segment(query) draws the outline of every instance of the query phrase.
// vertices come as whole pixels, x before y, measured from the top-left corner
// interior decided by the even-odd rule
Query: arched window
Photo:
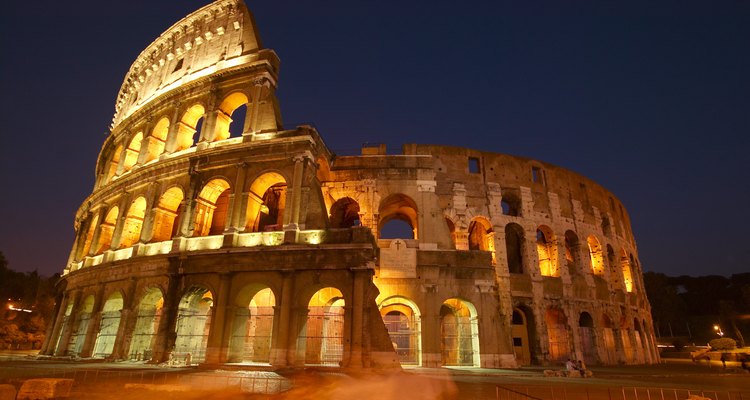
[[[596,351],[596,344],[595,340],[593,319],[588,312],[582,312],[579,317],[579,334],[584,360],[586,364],[593,364],[597,362]]]
[[[135,164],[137,163],[139,154],[140,153],[143,137],[143,133],[139,132],[132,138],[128,146],[125,151],[125,156],[123,162],[123,172],[126,172],[132,169]]]
[[[521,212],[521,201],[519,196],[515,193],[507,190],[503,190],[502,193],[501,208],[503,215],[514,216],[520,216]]]
[[[122,145],[118,145],[111,154],[107,167],[106,171],[105,182],[110,182],[116,175],[123,147]]]
[[[632,269],[629,257],[625,249],[621,249],[621,260],[620,258],[623,281],[627,292],[634,292],[634,285]]]
[[[559,277],[560,273],[558,266],[557,240],[552,230],[548,226],[542,225],[537,229],[536,236],[536,244],[540,271],[542,276]]]
[[[269,172],[263,174],[254,180],[250,188],[247,207],[247,220],[246,231],[256,232],[271,231],[279,231],[283,229],[284,214],[286,207],[286,202],[287,184],[283,176],[274,172]]]
[[[99,330],[96,339],[93,354],[94,357],[99,357],[103,358],[108,357],[112,354],[120,323],[121,311],[123,308],[123,298],[120,292],[115,292],[108,298],[103,307],[99,324]]]
[[[520,274],[524,272],[523,250],[524,242],[524,235],[523,228],[517,224],[512,223],[505,226],[505,230],[506,252],[508,268],[510,273],[515,273]]]
[[[178,228],[177,220],[182,208],[183,193],[181,189],[177,187],[172,187],[165,192],[160,198],[154,213],[153,235],[150,241],[159,242],[169,240],[177,234]]]
[[[229,183],[223,179],[218,178],[210,181],[205,185],[198,196],[195,208],[195,215],[193,236],[200,236],[215,235],[223,233],[227,216],[228,202],[231,191]]]
[[[242,92],[235,92],[225,98],[219,107],[216,118],[216,128],[214,137],[214,141],[223,140],[232,137],[241,136],[246,125],[245,121],[248,99]]]
[[[121,235],[120,248],[127,248],[140,241],[141,231],[145,215],[146,201],[144,197],[139,197],[133,201],[129,207],[122,233]]]
[[[183,115],[179,123],[175,145],[175,151],[180,151],[191,147],[200,140],[200,132],[205,111],[204,107],[199,104],[195,104],[188,109]]]
[[[95,213],[91,217],[90,221],[84,241],[84,243],[77,256],[76,259],[79,260],[88,255],[90,251],[92,244],[93,238],[96,228],[98,224],[99,214]]]
[[[479,250],[491,252],[492,260],[492,264],[496,263],[495,251],[494,234],[491,223],[486,218],[480,217],[476,217],[471,222],[469,226],[469,250]]]
[[[612,233],[611,230],[611,224],[609,218],[603,215],[601,225],[602,231],[606,237],[611,237]]]
[[[592,271],[595,275],[604,275],[604,263],[601,245],[596,237],[592,235],[587,237],[587,241],[591,263]]]
[[[354,200],[348,197],[344,197],[336,201],[331,207],[329,220],[332,228],[349,228],[361,225],[359,213],[360,209],[359,204]]]
[[[305,330],[301,332],[301,336],[298,341],[298,349],[305,353],[305,365],[339,366],[343,360],[344,344],[344,310],[345,302],[342,292],[332,286],[318,290],[311,298],[308,304],[308,310]]]
[[[145,161],[147,163],[156,159],[164,152],[169,128],[169,120],[165,117],[160,119],[154,127],[148,141],[147,155]]]
[[[619,283],[619,274],[616,274],[616,258],[614,250],[611,245],[607,244],[607,258],[610,274],[614,274],[614,275]]]
[[[580,269],[579,248],[580,245],[578,237],[573,231],[569,230],[565,232],[565,256],[568,269],[570,276],[577,275]]]
[[[524,306],[519,306],[519,308],[514,308],[511,319],[511,326],[513,345],[517,361],[521,365],[530,365],[532,360],[532,354],[535,348],[531,345],[535,340],[535,336],[533,312],[528,308]]]
[[[561,362],[568,358],[570,350],[569,345],[568,332],[566,328],[567,320],[563,311],[558,308],[550,307],[546,310],[545,319],[547,327],[547,334],[549,342],[549,358],[553,361]]]
[[[100,231],[98,240],[96,246],[96,254],[100,254],[110,249],[112,237],[119,213],[119,210],[117,206],[113,206],[108,212],[104,220],[100,225]]]
[[[79,308],[75,311],[77,315],[73,322],[74,326],[72,328],[71,334],[66,353],[67,355],[78,356],[81,354],[88,330],[89,325],[93,311],[94,301],[94,295],[89,295],[83,299]],[[59,343],[58,346],[62,344]]]
[[[409,197],[403,194],[392,194],[380,202],[379,211],[378,236],[382,239],[418,239],[418,216],[416,203]]]
[[[209,334],[211,327],[211,319],[213,303],[213,295],[208,289],[198,286],[194,286],[186,291],[179,303],[176,327],[176,336],[173,354],[174,359],[183,362],[189,359],[191,363],[199,363],[205,361],[205,353]]]
[[[271,355],[271,342],[274,323],[274,308],[276,304],[275,296],[270,288],[252,283],[241,290],[237,297],[232,333],[230,340],[228,357],[230,362],[237,362],[258,364],[269,364]]]
[[[421,365],[421,321],[419,309],[414,302],[409,299],[399,296],[394,296],[385,300],[379,305],[381,315],[388,331],[391,341],[402,365]]]
[[[442,360],[444,366],[480,366],[480,357],[478,323],[478,315],[473,304],[456,298],[445,300],[440,309],[440,317],[442,340]]]
[[[138,306],[136,321],[131,342],[129,358],[132,360],[143,361],[147,361],[151,360],[153,347],[158,329],[159,323],[162,313],[164,299],[161,290],[157,288],[150,288],[142,298]]]

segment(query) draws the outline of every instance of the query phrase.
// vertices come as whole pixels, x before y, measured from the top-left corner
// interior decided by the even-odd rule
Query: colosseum
[[[531,364],[554,365],[572,358],[599,365],[658,362],[650,311],[629,218],[619,199],[598,184],[571,171],[536,160],[457,147],[405,144],[400,154],[389,154],[384,145],[364,145],[359,155],[334,155],[312,125],[284,129],[276,94],[280,61],[275,51],[262,47],[255,21],[242,0],[217,0],[177,22],[146,48],[132,64],[117,95],[113,122],[97,160],[94,189],[75,214],[75,241],[60,282],[54,321],[51,325],[41,355],[211,366],[393,368],[403,366],[513,368]]]

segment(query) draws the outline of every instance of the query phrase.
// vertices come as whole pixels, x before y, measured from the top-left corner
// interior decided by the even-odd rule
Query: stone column
[[[162,186],[155,183],[148,188],[146,196],[148,204],[146,208],[147,212],[145,214],[141,230],[139,241],[141,243],[147,243],[151,241],[154,232],[154,223],[157,213],[157,209],[161,192]]]
[[[61,329],[59,342],[56,350],[55,348],[55,355],[64,355],[67,353],[67,349],[76,321],[76,309],[79,305],[80,295],[81,295],[80,291],[74,291],[70,297],[68,304],[72,304],[73,308],[70,315],[64,315],[68,308],[66,303],[66,309],[63,313],[63,319],[65,322]]]
[[[437,296],[437,284],[424,283],[420,286],[425,295],[425,306],[422,312],[422,367],[432,368],[441,367],[443,362],[442,357],[441,343],[442,341],[441,331],[440,310],[442,303]]]
[[[53,324],[50,324],[51,329],[48,329],[47,336],[40,352],[40,354],[51,355],[55,352],[58,337],[61,333],[62,325],[68,302],[70,301],[68,292],[65,292],[60,295],[56,305],[55,313],[56,317]]]
[[[268,80],[265,78],[260,78],[253,81],[253,89],[252,89],[250,102],[248,105],[247,113],[243,130],[243,135],[248,136],[252,136],[259,131],[260,123],[260,104],[264,85],[266,85]]]
[[[224,343],[224,333],[227,308],[229,305],[229,293],[231,290],[231,283],[232,273],[220,273],[220,283],[216,297],[216,301],[214,304],[214,311],[212,317],[211,326],[208,338],[207,344],[205,364],[220,364],[226,362],[228,343]]]
[[[363,328],[364,312],[364,295],[365,281],[369,276],[370,268],[352,268],[352,282],[351,329],[350,356],[348,366],[354,368],[359,368],[363,367],[363,337],[365,333]]]
[[[102,315],[104,288],[106,288],[102,284],[96,294],[90,321],[87,328],[85,340],[83,344],[80,356],[83,358],[88,358],[92,356],[92,354],[96,340]]]
[[[224,114],[220,109],[218,109],[216,104],[220,93],[217,88],[212,88],[210,98],[206,107],[205,118],[202,127],[201,140],[200,138],[199,143],[210,142],[214,141],[216,132],[216,123],[219,113]]]
[[[288,365],[291,360],[289,351],[295,347],[292,342],[297,338],[291,334],[292,311],[293,307],[292,303],[293,299],[294,283],[294,270],[282,270],[283,276],[281,298],[278,305],[279,311],[278,319],[275,318],[275,327],[273,337],[270,364],[276,367],[283,367]]]
[[[104,221],[106,217],[106,211],[107,211],[106,207],[100,207],[96,212],[98,213],[97,224],[98,224],[95,228],[94,234],[92,238],[92,242],[87,255],[91,256],[95,255],[98,249],[98,242],[101,235],[101,226]]]
[[[229,196],[229,210],[225,232],[232,233],[242,231],[245,225],[241,217],[243,209],[246,207],[247,195],[245,192],[245,181],[248,164],[243,162],[238,164],[237,165],[237,173],[232,193]]]
[[[174,110],[171,118],[165,145],[165,150],[164,154],[167,155],[172,153],[176,151],[177,142],[177,138],[181,122],[180,121],[180,103],[175,101],[174,106]]]
[[[177,264],[180,260],[169,260],[174,265],[169,265],[172,270],[168,277],[168,284],[166,293],[164,299],[162,311],[157,328],[152,360],[155,363],[160,363],[167,360],[174,346],[176,338],[175,328],[179,304],[179,292],[181,284],[182,276],[177,273]]]
[[[123,148],[120,154],[118,164],[116,171],[115,176],[121,176],[124,171],[125,164],[124,161],[126,157],[128,149],[129,143],[122,143],[123,147]],[[129,137],[129,132],[124,132],[123,136],[125,137]]]
[[[125,193],[121,198],[119,204],[119,212],[117,221],[113,231],[110,249],[115,251],[119,247],[121,240],[122,233],[127,218],[127,214],[129,210],[130,194]]]
[[[121,311],[120,321],[116,338],[110,358],[115,360],[120,359],[126,359],[128,353],[137,314],[136,303],[134,298],[137,280],[134,278],[130,278],[126,291],[123,304]]]

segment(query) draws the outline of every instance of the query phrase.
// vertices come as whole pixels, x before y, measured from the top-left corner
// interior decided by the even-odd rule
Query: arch
[[[113,152],[110,157],[109,163],[108,164],[105,178],[103,182],[110,182],[115,176],[117,172],[120,161],[121,154],[123,150],[123,145],[119,143],[115,148]]]
[[[273,291],[267,286],[256,284],[246,286],[241,290],[236,299],[237,306],[234,317],[229,345],[228,361],[254,364],[269,364],[271,353],[271,345],[274,322],[274,309],[276,301]]]
[[[536,235],[536,245],[540,271],[542,276],[559,277],[560,273],[558,263],[558,259],[557,240],[552,229],[545,225],[541,225],[537,228]]]
[[[581,349],[584,361],[587,364],[594,364],[597,362],[596,351],[596,346],[594,326],[593,319],[589,313],[584,311],[579,316],[578,326],[581,345]]]
[[[247,209],[247,222],[245,230],[253,232],[272,231],[280,231],[283,227],[287,196],[287,183],[284,177],[280,174],[276,172],[266,172],[256,178],[251,185],[248,196]]]
[[[245,121],[245,115],[240,116],[236,111],[244,106],[245,111],[247,108],[248,98],[243,92],[235,92],[224,98],[217,111],[216,116],[214,141],[224,140],[231,136],[230,129],[230,125],[238,124],[241,130],[244,131]]]
[[[478,316],[476,309],[472,303],[456,298],[450,298],[443,303],[440,310],[442,362],[444,366],[480,366],[480,357],[478,323]]]
[[[607,237],[611,237],[612,236],[611,225],[609,218],[607,216],[603,216],[602,219],[601,226],[603,234]]]
[[[230,185],[227,181],[221,178],[214,178],[204,185],[197,199],[195,207],[195,211],[193,236],[200,236],[215,235],[223,233],[226,222],[229,203]]]
[[[327,159],[327,158],[321,155],[316,161],[317,170],[316,171],[316,177],[319,183],[326,182],[330,180],[330,164]]]
[[[146,290],[138,305],[135,325],[129,353],[129,359],[139,361],[149,361],[152,357],[152,351],[156,339],[156,335],[162,314],[164,300],[162,291],[157,287],[153,287]]]
[[[604,263],[602,251],[602,248],[598,239],[593,235],[587,236],[587,243],[589,250],[589,256],[590,256],[592,272],[596,275],[604,275]]]
[[[211,319],[213,303],[213,293],[204,287],[200,286],[191,286],[181,298],[178,308],[177,322],[175,328],[176,336],[173,357],[178,360],[183,361],[187,364],[204,362],[208,337],[211,327]]]
[[[119,291],[115,291],[105,302],[102,309],[99,325],[99,330],[96,339],[92,356],[99,358],[104,358],[108,357],[112,354],[117,336],[121,318],[121,311],[123,308],[123,296]]]
[[[631,257],[629,258],[627,253],[625,249],[621,249],[621,256],[620,260],[621,268],[621,272],[623,277],[623,281],[626,291],[626,292],[630,293],[634,291],[634,283],[632,269],[630,261]]]
[[[84,241],[84,243],[79,252],[76,258],[79,260],[88,255],[90,251],[92,245],[94,234],[98,225],[99,215],[98,213],[94,213],[90,218],[90,220]]]
[[[306,365],[341,366],[344,350],[344,312],[345,301],[341,291],[333,287],[327,287],[319,290],[313,295],[308,303],[308,312],[305,325],[301,331],[298,338],[297,351],[302,354]]]
[[[490,251],[493,265],[496,264],[495,247],[494,239],[495,237],[492,225],[485,217],[474,217],[470,223],[468,233],[469,249],[472,250]]]
[[[379,209],[378,237],[382,238],[383,227],[391,221],[394,220],[402,221],[408,225],[413,235],[409,238],[397,237],[402,239],[418,239],[418,211],[416,203],[408,196],[404,194],[398,193],[390,195],[380,202]],[[399,236],[405,236],[402,234]]]
[[[612,322],[609,316],[605,313],[601,316],[602,324],[602,330],[604,353],[604,360],[608,364],[612,364],[616,363],[616,345]]]
[[[520,225],[513,223],[505,225],[505,230],[506,254],[508,268],[510,273],[520,274],[524,273],[524,241],[525,241],[523,228]]]
[[[78,356],[82,352],[93,310],[95,299],[93,295],[87,295],[81,302],[76,313],[74,324],[67,348],[66,355]]]
[[[578,275],[580,268],[580,258],[579,251],[580,243],[577,234],[571,230],[567,230],[565,233],[565,255],[566,261],[568,268],[569,276]]]
[[[128,146],[125,150],[125,156],[122,161],[123,165],[123,172],[126,172],[132,169],[138,161],[138,157],[140,152],[143,138],[143,132],[138,132],[131,140]]]
[[[532,359],[533,347],[530,345],[535,338],[534,331],[533,312],[528,308],[524,306],[520,306],[513,309],[511,320],[511,329],[514,352],[517,362],[521,365],[531,365]]]
[[[411,300],[405,297],[399,296],[392,296],[382,301],[379,305],[380,312],[388,332],[395,351],[398,355],[399,361],[402,365],[421,365],[422,361],[421,338],[421,314],[417,305]]]
[[[194,104],[184,112],[180,120],[177,129],[177,135],[175,141],[175,151],[180,151],[192,147],[196,142],[200,140],[199,136],[196,141],[195,135],[200,135],[201,133],[202,122],[205,112],[205,108],[200,104]]]
[[[549,360],[555,362],[562,362],[570,357],[569,338],[567,328],[567,319],[564,313],[561,309],[554,307],[547,307],[545,314],[545,320],[547,327],[547,335],[549,346]]]
[[[145,160],[146,163],[156,159],[164,152],[170,123],[168,118],[163,117],[155,125],[148,141],[147,154]]]
[[[134,244],[139,242],[144,219],[145,217],[146,202],[145,198],[141,196],[134,200],[128,209],[124,225],[121,236],[120,244],[120,248],[126,248],[131,246]]]
[[[349,197],[344,197],[339,199],[331,206],[329,219],[331,228],[337,229],[338,228],[350,228],[354,226],[360,226],[361,224],[359,212],[360,208],[359,204],[353,199]]]
[[[516,217],[521,215],[521,200],[519,196],[515,193],[504,190],[502,194],[501,204],[501,211],[503,215],[512,216]]]
[[[116,206],[112,206],[106,215],[99,227],[100,231],[96,246],[96,254],[100,254],[110,249],[112,237],[119,214],[119,208]]]
[[[165,191],[159,199],[157,205],[153,210],[154,212],[153,233],[151,241],[156,242],[166,241],[177,235],[178,229],[177,219],[184,207],[182,203],[184,196],[182,189],[175,186]]]

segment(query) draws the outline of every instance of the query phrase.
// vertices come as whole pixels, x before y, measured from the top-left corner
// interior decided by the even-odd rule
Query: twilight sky
[[[276,50],[282,61],[279,94],[284,124],[314,123],[330,148],[339,154],[355,154],[363,142],[385,142],[396,152],[404,142],[455,145],[534,158],[576,171],[597,181],[621,199],[630,214],[644,269],[676,275],[730,274],[750,271],[750,166],[750,3],[745,1],[532,1],[247,1],[258,25],[264,46]],[[208,1],[123,0],[111,1],[8,1],[0,17],[0,121],[3,133],[0,148],[0,247],[13,269],[51,274],[62,270],[73,242],[73,214],[93,187],[95,161],[114,113],[114,100],[129,66],[146,46],[171,25]]]

